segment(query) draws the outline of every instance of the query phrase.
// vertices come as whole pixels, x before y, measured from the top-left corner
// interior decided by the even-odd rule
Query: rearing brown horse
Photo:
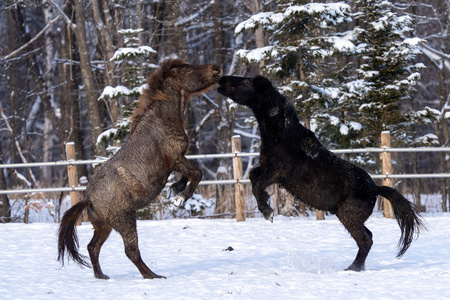
[[[100,249],[113,228],[123,237],[126,255],[136,266],[144,278],[164,278],[150,270],[141,258],[136,227],[136,211],[150,204],[163,189],[170,173],[174,171],[181,172],[183,176],[180,181],[172,185],[171,189],[177,194],[176,202],[180,204],[192,196],[202,176],[202,172],[184,157],[188,147],[188,138],[185,131],[183,115],[187,102],[192,96],[202,93],[215,86],[220,76],[221,67],[214,65],[191,65],[180,59],[168,59],[161,64],[159,69],[147,78],[148,85],[139,100],[138,106],[132,117],[131,134],[128,140],[114,156],[97,169],[88,186],[83,200],[67,211],[64,215],[59,228],[58,259],[63,265],[65,252],[75,261],[85,266],[89,266],[85,257],[78,252],[79,246],[75,226],[82,212],[87,209],[88,216],[94,228],[94,236],[87,246],[95,277],[101,279],[109,279],[101,270],[99,263],[99,255]]]

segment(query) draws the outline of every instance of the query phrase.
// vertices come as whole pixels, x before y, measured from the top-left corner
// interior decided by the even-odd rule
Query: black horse
[[[136,266],[144,278],[162,278],[147,267],[141,258],[136,227],[136,211],[150,204],[163,189],[171,172],[176,171],[182,173],[184,177],[170,187],[176,195],[175,204],[181,204],[191,197],[202,177],[202,172],[184,157],[189,141],[185,131],[183,115],[188,100],[197,94],[202,93],[215,86],[220,77],[221,67],[214,65],[191,65],[180,59],[168,59],[163,62],[158,70],[150,75],[147,80],[148,86],[140,97],[138,106],[132,116],[131,134],[128,140],[115,155],[96,170],[87,187],[84,199],[65,213],[59,227],[58,258],[63,264],[65,252],[74,260],[82,265],[89,266],[84,257],[79,253],[75,225],[82,212],[86,209],[90,220],[94,228],[94,235],[88,246],[88,250],[95,277],[102,279],[109,279],[101,270],[99,262],[99,252],[113,228],[122,235],[126,255]]]
[[[259,209],[266,219],[273,220],[273,210],[268,203],[270,198],[265,188],[272,184],[278,183],[297,198],[311,207],[329,212],[336,215],[357,243],[359,250],[355,259],[347,270],[360,271],[364,269],[365,261],[373,243],[372,233],[363,225],[372,213],[378,195],[385,197],[392,203],[395,217],[401,229],[399,245],[400,250],[397,257],[401,257],[409,247],[416,233],[418,234],[424,225],[416,207],[393,188],[376,185],[367,172],[355,165],[338,157],[324,147],[313,133],[301,124],[292,104],[274,88],[269,80],[261,76],[250,78],[224,76],[219,81],[218,92],[240,104],[249,107],[253,112],[259,124],[261,139],[260,163],[249,172],[253,193],[257,201]]]

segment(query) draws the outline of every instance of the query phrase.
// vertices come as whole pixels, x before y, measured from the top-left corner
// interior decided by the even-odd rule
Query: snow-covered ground
[[[61,268],[56,259],[57,223],[0,224],[0,299],[348,299],[450,299],[450,213],[425,214],[428,230],[421,235],[401,259],[395,259],[400,231],[395,220],[385,219],[377,212],[365,223],[374,235],[374,244],[366,263],[366,271],[358,273],[343,270],[354,260],[357,249],[353,240],[335,217],[329,217],[324,221],[317,221],[313,218],[296,218],[276,217],[273,224],[260,218],[249,219],[245,222],[237,222],[233,219],[178,219],[155,221],[138,221],[138,227],[140,248],[144,260],[155,273],[167,276],[167,279],[144,280],[136,268],[125,256],[120,236],[114,231],[103,247],[100,258],[103,271],[110,276],[111,280],[98,280],[93,277],[92,270],[70,263]],[[86,246],[92,235],[92,225],[86,224],[78,227],[81,252],[87,254]],[[235,250],[225,251],[230,246]]]

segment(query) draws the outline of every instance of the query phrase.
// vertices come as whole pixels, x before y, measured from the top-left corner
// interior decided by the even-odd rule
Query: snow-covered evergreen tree
[[[264,60],[263,72],[270,78],[274,80],[278,79],[281,84],[280,89],[284,94],[291,96],[298,112],[307,127],[312,127],[320,136],[321,130],[326,130],[325,124],[334,124],[334,119],[330,114],[343,94],[342,83],[348,75],[349,65],[335,56],[339,53],[349,53],[354,47],[347,32],[338,32],[338,25],[350,22],[350,6],[343,3],[311,3],[302,5],[300,1],[278,1],[279,10],[272,12],[265,12],[254,15],[249,19],[239,24],[234,33],[239,34],[262,27],[268,37],[268,46],[261,47],[250,50],[239,50],[238,55],[247,63],[257,63]],[[330,134],[324,135],[331,144]],[[323,122],[315,122],[319,118]]]
[[[107,142],[112,141],[114,145],[107,148],[113,155],[116,152],[122,141],[129,133],[130,119],[131,114],[136,106],[138,97],[145,82],[144,70],[147,68],[156,68],[157,65],[142,61],[151,54],[156,53],[150,46],[138,46],[136,35],[143,29],[125,29],[118,32],[124,35],[124,41],[125,47],[118,49],[111,58],[122,71],[122,84],[114,87],[110,86],[106,86],[98,99],[100,101],[105,101],[108,99],[116,101],[120,110],[120,115],[117,121],[112,118],[115,123],[113,127],[103,132],[97,140],[97,143]]]
[[[389,1],[369,0],[357,0],[355,3],[357,12],[355,18],[359,24],[354,29],[354,42],[356,46],[356,54],[361,62],[358,69],[358,79],[350,84],[354,92],[346,98],[343,104],[347,111],[347,121],[359,121],[363,126],[359,140],[360,146],[378,146],[381,131],[388,130],[394,138],[393,142],[400,141],[403,145],[413,142],[413,136],[411,130],[414,123],[422,121],[423,114],[417,114],[411,110],[411,99],[415,86],[420,78],[419,70],[424,67],[423,64],[417,64],[413,62],[419,52],[418,45],[423,41],[418,38],[407,38],[411,33],[413,20],[408,16],[398,16],[392,9],[392,5]]]
[[[357,0],[352,14],[348,5],[341,3],[312,3],[301,5],[299,1],[279,2],[279,11],[256,14],[236,27],[236,34],[262,27],[269,36],[268,46],[247,50],[239,50],[238,55],[247,63],[266,62],[263,70],[273,79],[277,78],[281,79],[281,91],[294,99],[298,113],[326,145],[333,148],[338,148],[379,146],[380,131],[390,130],[394,138],[413,144],[412,125],[418,122],[426,123],[435,118],[429,109],[415,114],[411,109],[411,96],[420,77],[418,71],[424,65],[414,63],[422,39],[409,37],[413,20],[407,16],[399,16],[393,11],[390,1],[368,0]],[[351,16],[359,24],[350,31],[339,31],[339,25],[351,21]],[[420,138],[415,140],[432,142],[432,137],[428,135],[426,139]]]

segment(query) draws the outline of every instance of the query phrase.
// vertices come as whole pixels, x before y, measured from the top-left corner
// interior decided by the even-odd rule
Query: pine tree
[[[415,114],[411,109],[411,97],[414,91],[414,87],[420,78],[419,70],[424,67],[423,64],[415,64],[414,60],[419,52],[417,45],[422,41],[417,38],[406,38],[412,30],[411,26],[413,21],[409,16],[398,16],[392,9],[392,5],[389,1],[369,0],[359,0],[355,2],[358,13],[355,18],[360,25],[353,29],[357,51],[355,53],[361,62],[357,70],[358,74],[357,80],[350,83],[356,92],[349,96],[343,105],[349,111],[347,120],[357,121],[363,125],[359,139],[360,145],[365,147],[378,146],[380,133],[386,130],[391,132],[395,144],[401,143],[406,144],[412,143],[413,137],[411,130],[414,123],[421,121],[420,114]]]
[[[103,132],[97,140],[97,143],[107,143],[111,141],[114,144],[106,149],[113,154],[119,149],[121,143],[129,135],[130,121],[130,117],[136,106],[138,97],[141,93],[142,86],[145,84],[145,67],[152,68],[157,68],[155,64],[145,64],[142,59],[157,52],[148,46],[138,46],[136,35],[142,31],[142,29],[125,29],[118,32],[124,35],[124,41],[125,47],[118,49],[114,54],[111,60],[115,61],[118,66],[122,69],[123,85],[119,85],[115,87],[107,86],[104,89],[98,100],[106,102],[107,99],[112,99],[118,103],[120,108],[120,116],[113,127]]]
[[[342,3],[331,3],[327,4],[313,3],[301,5],[301,1],[279,1],[279,10],[274,12],[266,12],[257,14],[237,26],[235,32],[239,34],[262,27],[269,39],[267,46],[251,50],[239,50],[238,54],[245,63],[258,63],[264,59],[265,63],[262,71],[270,78],[277,79],[281,83],[280,90],[294,99],[294,103],[306,126],[318,132],[323,128],[314,120],[318,117],[325,119],[330,123],[332,119],[329,113],[336,104],[342,93],[341,83],[350,67],[337,60],[335,54],[350,51],[354,47],[345,33],[337,32],[337,25],[351,21],[350,14],[350,7]]]
[[[310,127],[325,145],[332,148],[378,147],[381,130],[389,130],[395,139],[407,144],[413,143],[412,125],[418,122],[424,123],[434,118],[429,109],[417,114],[409,108],[414,87],[420,78],[419,69],[424,68],[423,64],[415,64],[414,59],[419,54],[418,46],[423,40],[409,37],[413,20],[407,16],[397,16],[388,1],[370,0],[359,0],[354,3],[356,13],[351,14],[349,6],[341,3],[320,4],[314,3],[300,5],[300,1],[278,2],[280,9],[274,12],[267,12],[256,14],[236,27],[236,34],[262,27],[269,36],[268,46],[250,50],[239,50],[238,55],[247,63],[266,62],[263,70],[272,79],[278,78],[282,84],[280,90],[293,98],[298,112],[306,126]],[[339,32],[340,25],[350,22],[352,17],[358,25],[350,31]],[[363,164],[373,160],[370,156],[361,155],[354,160]],[[415,139],[423,141],[432,141],[432,137]]]

